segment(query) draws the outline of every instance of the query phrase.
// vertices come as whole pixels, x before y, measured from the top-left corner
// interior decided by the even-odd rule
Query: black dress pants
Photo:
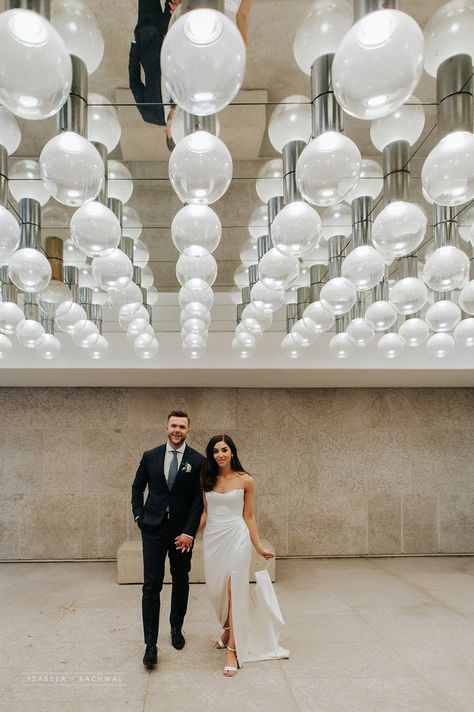
[[[144,571],[144,582],[142,590],[142,613],[145,644],[156,644],[158,639],[160,604],[160,593],[162,589],[166,556],[169,557],[172,580],[172,590],[170,616],[170,627],[181,627],[186,613],[189,593],[189,573],[191,566],[192,551],[183,553],[177,550],[174,541],[176,534],[167,516],[160,525],[150,533],[142,530],[143,557]]]

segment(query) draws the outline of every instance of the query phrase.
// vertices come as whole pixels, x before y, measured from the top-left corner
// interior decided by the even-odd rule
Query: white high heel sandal
[[[240,667],[240,666],[237,659],[237,666],[232,666],[226,665],[224,668],[224,676],[229,677],[234,677]],[[236,649],[230,647],[230,646],[226,646],[229,651],[236,652]]]
[[[222,650],[227,648],[227,644],[223,642],[221,638],[219,637],[215,642],[213,647],[217,650]],[[229,630],[229,627],[224,627],[223,630]]]

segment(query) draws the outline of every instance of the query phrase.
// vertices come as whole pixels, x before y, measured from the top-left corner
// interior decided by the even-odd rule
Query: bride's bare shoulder
[[[245,485],[253,482],[253,477],[248,473],[244,471],[238,473]]]

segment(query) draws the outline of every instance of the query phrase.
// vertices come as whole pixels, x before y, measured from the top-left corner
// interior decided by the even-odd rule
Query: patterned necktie
[[[177,451],[173,449],[172,456],[172,460],[169,468],[168,477],[168,487],[170,491],[171,491],[177,476],[178,470],[178,462]]]

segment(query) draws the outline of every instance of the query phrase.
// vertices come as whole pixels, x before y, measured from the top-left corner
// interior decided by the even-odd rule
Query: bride
[[[252,609],[249,598],[249,571],[251,559],[251,541],[258,553],[266,559],[273,559],[274,553],[262,547],[253,510],[255,486],[252,476],[245,472],[239,460],[235,444],[229,435],[216,435],[209,442],[206,449],[206,461],[202,477],[204,506],[200,529],[204,527],[203,542],[204,567],[206,583],[213,606],[223,628],[223,633],[214,644],[215,649],[226,649],[224,676],[232,677],[245,662],[288,657],[289,653],[278,645],[278,626],[283,623],[271,582],[267,580],[266,603]]]

